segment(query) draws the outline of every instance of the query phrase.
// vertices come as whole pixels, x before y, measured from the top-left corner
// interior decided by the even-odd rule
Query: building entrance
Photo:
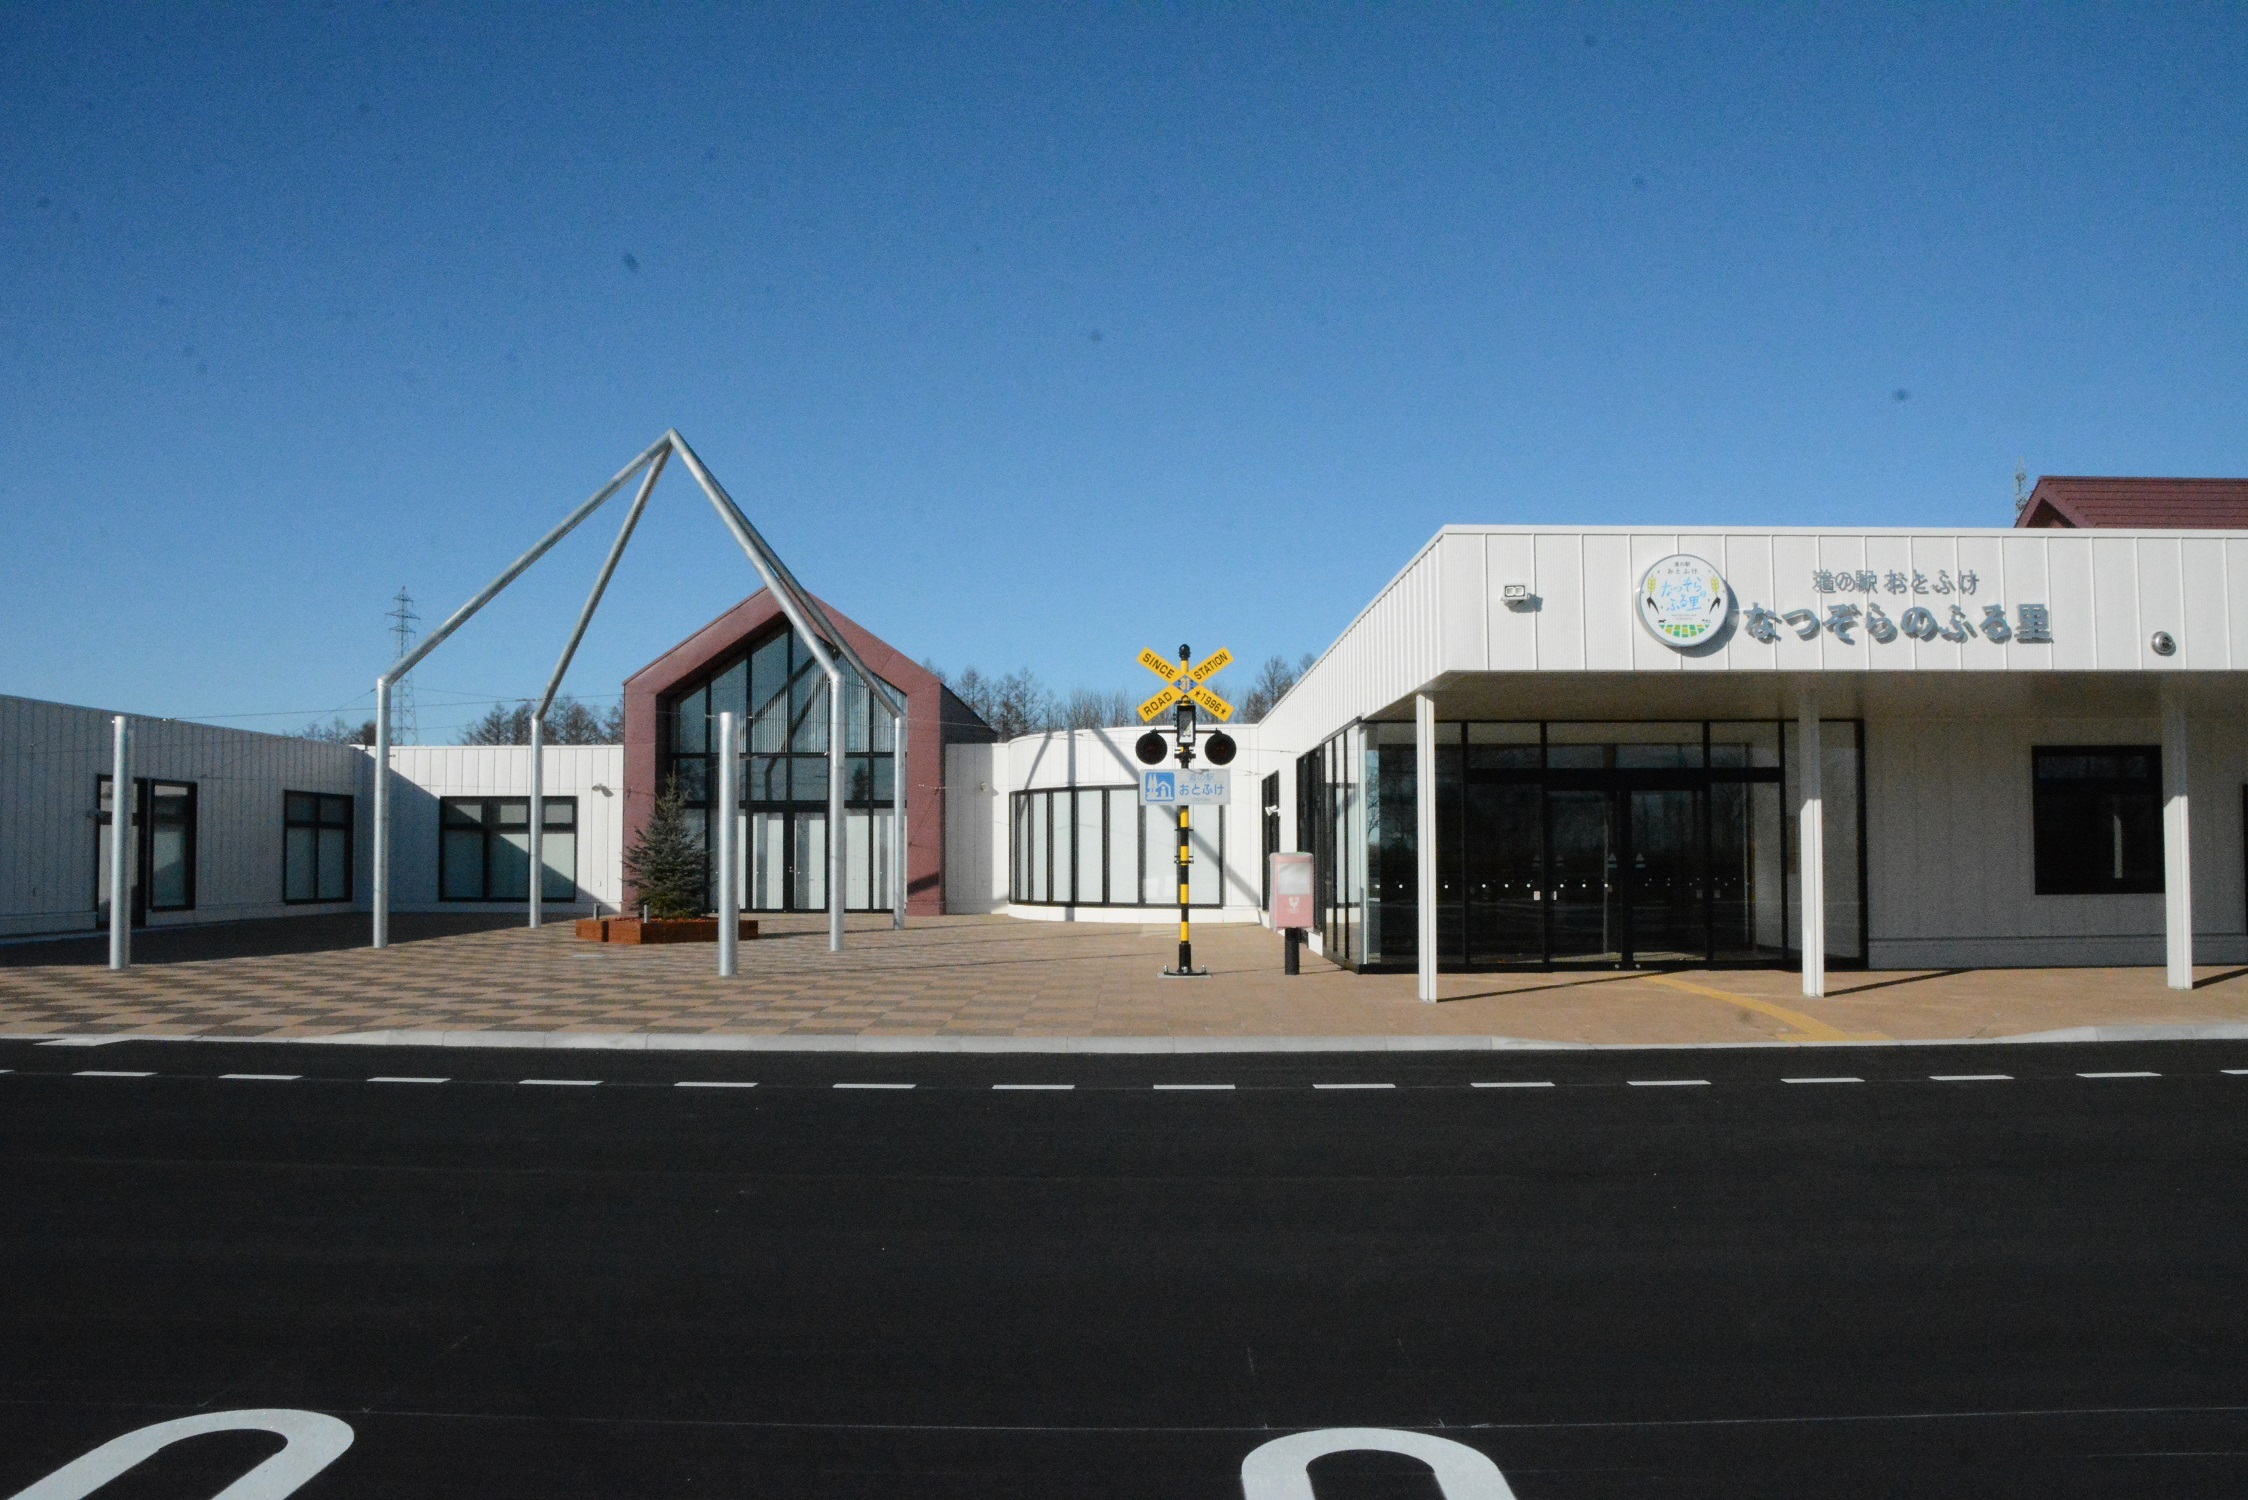
[[[1437,941],[1446,967],[1576,966],[1619,967],[1789,962],[1800,921],[1794,902],[1785,725],[1757,722],[1660,724],[1439,724]],[[1366,963],[1385,966],[1414,961],[1418,935],[1411,726],[1368,725]],[[1824,753],[1830,862],[1830,959],[1859,959],[1856,726],[1837,724]]]

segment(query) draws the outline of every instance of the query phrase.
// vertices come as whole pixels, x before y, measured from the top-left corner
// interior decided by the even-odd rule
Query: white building
[[[372,757],[360,747],[130,715],[134,818],[133,925],[151,927],[366,909]],[[0,937],[88,932],[108,926],[108,817],[113,715],[106,711],[0,695]],[[403,747],[396,751],[396,909],[430,911],[505,911],[527,905],[529,750],[515,747]],[[621,746],[545,748],[546,893],[555,916],[616,910],[621,897]]]

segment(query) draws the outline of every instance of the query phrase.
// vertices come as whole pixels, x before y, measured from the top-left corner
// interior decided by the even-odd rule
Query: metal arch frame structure
[[[813,655],[827,680],[830,695],[827,872],[830,952],[842,949],[845,905],[845,812],[847,703],[842,667],[849,665],[894,724],[892,926],[904,927],[907,890],[907,706],[892,696],[815,598],[811,597],[677,430],[671,428],[377,679],[372,871],[372,947],[389,947],[391,762],[391,687],[586,519],[637,477],[641,483],[531,719],[528,926],[540,926],[543,884],[543,722],[660,476],[673,455],[680,459]],[[738,857],[720,859],[721,908],[738,907]],[[735,808],[726,808],[720,849],[735,850]],[[730,973],[733,945],[721,939],[721,972]],[[726,745],[721,763],[730,767],[734,746]]]

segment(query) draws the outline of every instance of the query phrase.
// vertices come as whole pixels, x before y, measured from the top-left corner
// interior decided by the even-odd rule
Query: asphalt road
[[[12,1494],[117,1435],[196,1412],[285,1407],[341,1418],[352,1445],[296,1492],[307,1497],[1240,1497],[1244,1456],[1283,1433],[1349,1427],[1430,1433],[1488,1457],[1518,1497],[2248,1495],[2248,1044],[1180,1057],[964,1057],[136,1044],[84,1048],[2,1043],[0,1074],[0,1494]],[[237,1432],[177,1443],[101,1491],[102,1500],[207,1499],[282,1443]],[[1416,1460],[1365,1454],[1316,1461],[1318,1497],[1439,1494]]]

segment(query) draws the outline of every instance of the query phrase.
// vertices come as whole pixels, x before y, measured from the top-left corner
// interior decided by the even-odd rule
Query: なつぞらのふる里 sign
[[[1687,649],[1711,641],[1724,625],[1731,611],[1731,594],[1722,575],[1706,560],[1687,554],[1676,554],[1653,563],[1642,576],[1637,593],[1638,612],[1643,624],[1656,638],[1677,649]]]

